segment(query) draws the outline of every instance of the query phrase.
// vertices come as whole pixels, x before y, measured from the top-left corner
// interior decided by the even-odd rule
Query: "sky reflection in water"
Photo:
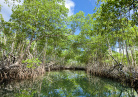
[[[88,75],[83,71],[62,71],[58,72],[51,72],[47,73],[42,77],[38,78],[34,80],[29,80],[18,82],[13,82],[7,85],[1,85],[0,93],[0,97],[77,97],[75,96],[80,97],[136,97],[137,95],[137,94],[134,89],[122,85],[116,82],[112,81],[108,79],[105,79],[98,77]]]

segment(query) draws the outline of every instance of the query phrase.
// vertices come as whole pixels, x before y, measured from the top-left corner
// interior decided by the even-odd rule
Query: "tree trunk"
[[[137,65],[137,61],[136,60],[137,56],[136,55],[136,51],[134,47],[135,57],[135,65]]]
[[[109,51],[109,52],[112,57],[112,51],[108,38],[107,38]],[[114,66],[114,62],[113,62],[112,58],[109,57],[109,59],[112,63],[112,66]]]
[[[125,41],[125,45],[126,49],[125,47],[126,53],[126,54],[128,65],[130,65],[129,55],[128,52],[127,41]]]
[[[131,56],[132,62],[132,66],[135,66],[134,57],[133,48],[131,46]]]
[[[22,47],[21,54],[20,52],[19,58],[15,64],[12,65],[19,65],[23,59],[24,55],[26,54],[30,47],[33,41],[31,39],[28,45],[24,51],[23,53],[24,44]]]

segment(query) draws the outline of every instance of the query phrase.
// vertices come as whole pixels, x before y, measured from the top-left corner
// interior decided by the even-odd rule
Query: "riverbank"
[[[39,76],[45,73],[45,67],[42,65],[38,66],[35,68],[27,68],[26,65],[22,64],[22,65],[9,66],[8,68],[8,66],[3,68],[0,68],[0,83],[2,83],[6,81],[16,80],[20,80],[34,78]]]
[[[120,67],[116,66],[101,66],[93,65],[91,66],[84,67],[70,66],[71,67],[67,66],[54,66],[50,68],[46,67],[45,70],[48,71],[63,70],[83,70],[90,74],[102,77],[107,78],[118,81],[118,82],[125,83],[134,88],[135,88],[135,89],[137,92],[138,94],[138,67],[135,67],[123,66],[121,70],[120,71]]]
[[[87,72],[91,73],[90,74],[99,76],[111,79],[118,81],[122,83],[125,83],[129,85],[134,88],[135,88],[135,89],[137,92],[138,94],[138,67],[134,67],[124,66],[123,67],[120,71],[120,68],[119,67],[111,66],[99,66],[93,65],[88,67],[87,68]]]
[[[43,74],[47,71],[48,73],[48,71],[52,71],[69,70],[81,70],[86,71],[86,72],[91,74],[94,75],[115,80],[120,82],[122,83],[126,83],[130,85],[131,87],[135,88],[138,94],[138,67],[129,67],[125,66],[121,69],[123,70],[118,70],[120,69],[114,66],[103,66],[91,65],[86,67],[72,66],[64,66],[58,65],[54,66],[54,65],[49,67],[45,67],[42,65],[39,66],[37,68],[33,69],[26,68],[25,66],[18,66],[10,68],[4,69],[0,69],[0,83],[5,82],[3,81],[19,80],[28,79],[38,77],[38,76]]]
[[[49,97],[53,97],[73,96],[74,97],[78,96],[95,97],[99,96],[104,97],[110,96],[111,97],[123,97],[121,96],[129,97],[133,97],[137,96],[137,94],[134,89],[126,85],[123,85],[115,81],[112,81],[112,80],[100,77],[91,75],[90,74],[86,74],[86,72],[81,70],[76,71],[72,70],[62,70],[58,71],[55,71],[47,72],[42,76],[40,76],[34,79],[23,80],[17,81],[11,81],[11,82],[0,86],[0,97],[29,97],[27,96],[39,97],[44,96]]]

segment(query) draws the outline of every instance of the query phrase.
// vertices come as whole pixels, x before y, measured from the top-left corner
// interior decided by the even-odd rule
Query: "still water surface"
[[[134,89],[121,84],[108,79],[104,79],[99,77],[91,76],[87,74],[83,71],[60,71],[58,72],[48,72],[43,76],[33,80],[26,80],[18,82],[12,82],[9,84],[4,84],[0,86],[0,97],[137,97],[137,94]]]

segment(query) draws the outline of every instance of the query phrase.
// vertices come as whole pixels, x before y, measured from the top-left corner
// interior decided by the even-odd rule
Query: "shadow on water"
[[[61,71],[59,72],[48,72],[42,77],[32,80],[27,80],[16,82],[15,81],[8,84],[6,84],[0,85],[0,97],[72,97],[76,96],[83,97],[136,97],[137,95],[136,91],[134,89],[122,84],[115,82],[111,80],[93,76],[91,76],[87,74],[83,71]]]

